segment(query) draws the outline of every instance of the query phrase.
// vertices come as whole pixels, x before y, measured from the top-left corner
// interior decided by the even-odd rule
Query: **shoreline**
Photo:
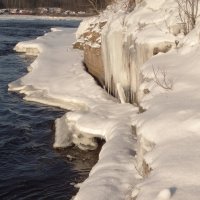
[[[87,17],[69,16],[63,17],[65,16],[49,16],[45,15],[47,16],[37,15],[0,15],[0,20],[10,20],[8,19],[15,20],[25,20],[23,19],[28,20],[81,20],[85,19],[90,18],[89,16]]]
[[[72,48],[75,30],[61,28],[60,30],[56,28],[43,36],[31,41],[17,43],[15,50],[26,53],[27,49],[32,50],[36,49],[39,54],[35,61],[31,65],[30,72],[20,79],[9,84],[9,90],[19,92],[25,94],[25,100],[38,102],[72,109],[71,103],[76,106],[73,111],[69,112],[62,117],[56,120],[56,128],[54,148],[61,148],[69,146],[73,143],[81,149],[92,149],[96,148],[96,137],[106,141],[101,150],[97,164],[92,169],[88,178],[84,182],[80,184],[80,189],[74,200],[95,199],[105,199],[109,196],[111,191],[114,199],[119,199],[123,200],[129,196],[131,198],[132,187],[139,181],[135,177],[139,176],[135,168],[134,158],[136,149],[136,142],[133,135],[131,122],[139,110],[130,104],[120,104],[104,90],[96,84],[94,79],[85,71],[82,62],[82,55],[79,51]]]

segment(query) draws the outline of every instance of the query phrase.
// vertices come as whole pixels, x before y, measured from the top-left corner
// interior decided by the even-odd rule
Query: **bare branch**
[[[185,34],[186,34],[195,27],[197,16],[198,18],[198,10],[199,0],[176,0],[176,1],[178,5],[179,17],[182,23],[184,23],[186,26]]]
[[[167,72],[164,70],[160,70],[158,67],[156,71],[154,67],[155,66],[152,66],[154,77],[154,81],[156,84],[164,89],[168,90],[172,90],[173,88],[173,80],[167,78]]]
[[[99,14],[98,5],[98,4],[97,0],[88,0],[88,1],[93,8],[96,13]]]

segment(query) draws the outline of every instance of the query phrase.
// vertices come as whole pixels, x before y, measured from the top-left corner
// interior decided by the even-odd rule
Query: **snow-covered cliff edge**
[[[96,84],[95,80],[85,71],[82,62],[83,57],[82,52],[73,49],[72,44],[75,38],[75,29],[68,29],[56,28],[43,36],[31,41],[21,42],[16,45],[15,51],[38,55],[37,59],[28,67],[29,73],[23,77],[9,84],[9,90],[19,92],[25,95],[25,100],[38,102],[60,107],[65,109],[72,110],[56,121],[56,128],[54,148],[63,148],[74,144],[84,150],[96,148],[97,143],[95,138],[100,138],[106,141],[100,153],[98,162],[91,171],[87,180],[80,184],[80,189],[75,198],[77,200],[109,199],[122,200],[131,198],[132,186],[138,182],[137,178],[138,174],[135,168],[134,162],[134,158],[136,147],[136,141],[134,135],[134,130],[131,123],[139,110],[131,104],[121,104],[104,90]]]

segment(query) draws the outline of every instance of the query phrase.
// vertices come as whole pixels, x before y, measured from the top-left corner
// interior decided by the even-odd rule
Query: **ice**
[[[117,87],[116,85],[117,89],[118,95],[121,102],[122,103],[126,103],[126,98],[124,90],[120,83],[117,83]]]
[[[136,147],[136,141],[134,135],[134,130],[132,127],[132,121],[139,109],[128,103],[121,104],[114,98],[107,94],[107,92],[97,85],[94,79],[86,72],[82,63],[83,57],[82,52],[73,49],[72,44],[75,39],[75,29],[69,29],[57,28],[48,33],[43,36],[31,41],[21,42],[16,45],[15,50],[22,52],[35,54],[39,55],[29,68],[29,73],[17,80],[9,84],[9,90],[19,92],[25,95],[24,100],[37,102],[60,107],[71,111],[67,113],[56,121],[55,125],[56,129],[54,147],[57,148],[63,148],[74,144],[84,150],[96,149],[97,145],[96,138],[100,138],[106,141],[100,153],[98,162],[93,168],[87,180],[80,185],[80,189],[75,198],[76,200],[109,199],[111,194],[113,199],[119,199],[123,200],[131,196],[132,186],[138,182],[134,159]]]

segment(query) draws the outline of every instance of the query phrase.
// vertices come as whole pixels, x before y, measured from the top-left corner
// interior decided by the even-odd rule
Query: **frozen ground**
[[[42,37],[37,38],[36,40],[18,43],[15,48],[16,51],[34,55],[38,55],[37,59],[28,67],[29,73],[23,77],[9,84],[9,90],[19,92],[25,94],[24,99],[56,106],[67,109],[74,110],[65,115],[61,118],[56,120],[56,131],[54,147],[56,148],[69,146],[73,143],[77,145],[82,149],[94,149],[97,145],[95,137],[98,137],[107,140],[101,151],[99,156],[99,160],[90,173],[89,177],[84,183],[80,184],[80,190],[75,198],[76,200],[111,199],[119,200],[130,199],[132,187],[136,184],[138,176],[134,165],[134,160],[136,145],[136,141],[134,135],[134,130],[131,123],[138,110],[133,106],[129,104],[120,104],[117,100],[110,96],[101,88],[97,85],[92,77],[86,73],[82,64],[82,52],[72,49],[72,43],[75,38],[75,29],[60,29],[56,28]]]

